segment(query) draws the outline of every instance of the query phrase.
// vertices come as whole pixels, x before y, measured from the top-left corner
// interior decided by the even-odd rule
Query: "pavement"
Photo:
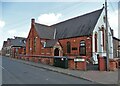
[[[64,74],[75,77],[80,78],[94,82],[98,83],[99,84],[117,84],[118,82],[118,70],[114,71],[104,71],[90,70],[86,71],[74,70],[66,69],[52,66],[40,63],[36,63],[34,62],[28,61],[17,59],[12,59],[18,61],[19,62],[23,62],[21,63],[29,65],[36,67],[45,69],[56,72]]]

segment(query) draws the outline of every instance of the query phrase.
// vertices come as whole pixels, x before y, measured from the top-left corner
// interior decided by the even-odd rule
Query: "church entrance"
[[[59,56],[59,48],[56,48],[54,51],[54,56]]]

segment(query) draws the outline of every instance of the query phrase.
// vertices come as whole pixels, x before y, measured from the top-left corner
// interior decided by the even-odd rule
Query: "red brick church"
[[[50,26],[45,25],[41,24],[35,22],[35,19],[32,19],[31,22],[31,28],[27,38],[26,47],[26,54],[29,55],[34,55],[53,56],[86,56],[89,58],[93,58],[95,62],[98,54],[101,56],[105,56],[106,55],[105,38],[105,17],[104,6],[103,8],[86,14],[70,19],[67,20]],[[109,37],[109,43],[112,43],[112,39],[111,35]],[[109,44],[110,50],[111,51],[109,52],[113,52],[111,48],[112,46],[113,48],[112,44],[110,46]],[[112,34],[110,28],[109,29],[109,34],[110,34]],[[109,54],[111,58],[113,58],[112,54],[111,53]]]

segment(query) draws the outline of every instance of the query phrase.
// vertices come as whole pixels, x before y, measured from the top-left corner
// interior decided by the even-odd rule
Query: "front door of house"
[[[59,48],[56,48],[54,51],[54,56],[59,56]]]

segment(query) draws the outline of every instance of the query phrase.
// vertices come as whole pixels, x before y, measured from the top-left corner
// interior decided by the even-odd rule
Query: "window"
[[[80,48],[79,52],[80,50],[80,55],[84,55],[82,56],[86,55],[86,48],[85,41],[81,41],[80,44]]]
[[[16,54],[18,52],[18,48],[16,48]]]
[[[102,25],[101,29],[102,27],[102,31],[103,43],[103,50],[105,50],[105,32],[104,25]]]
[[[95,52],[97,52],[97,33],[95,33]]]
[[[34,52],[36,52],[36,38],[34,38]]]
[[[45,44],[43,44],[45,49],[46,45],[46,42],[42,42]]]
[[[23,40],[23,43],[26,44],[26,42],[27,41]]]
[[[46,41],[45,40],[41,40],[42,45],[43,45],[42,49],[44,49],[46,46]]]
[[[67,53],[71,53],[71,45],[69,41],[67,43]]]
[[[30,39],[28,39],[28,49],[30,52]]]

